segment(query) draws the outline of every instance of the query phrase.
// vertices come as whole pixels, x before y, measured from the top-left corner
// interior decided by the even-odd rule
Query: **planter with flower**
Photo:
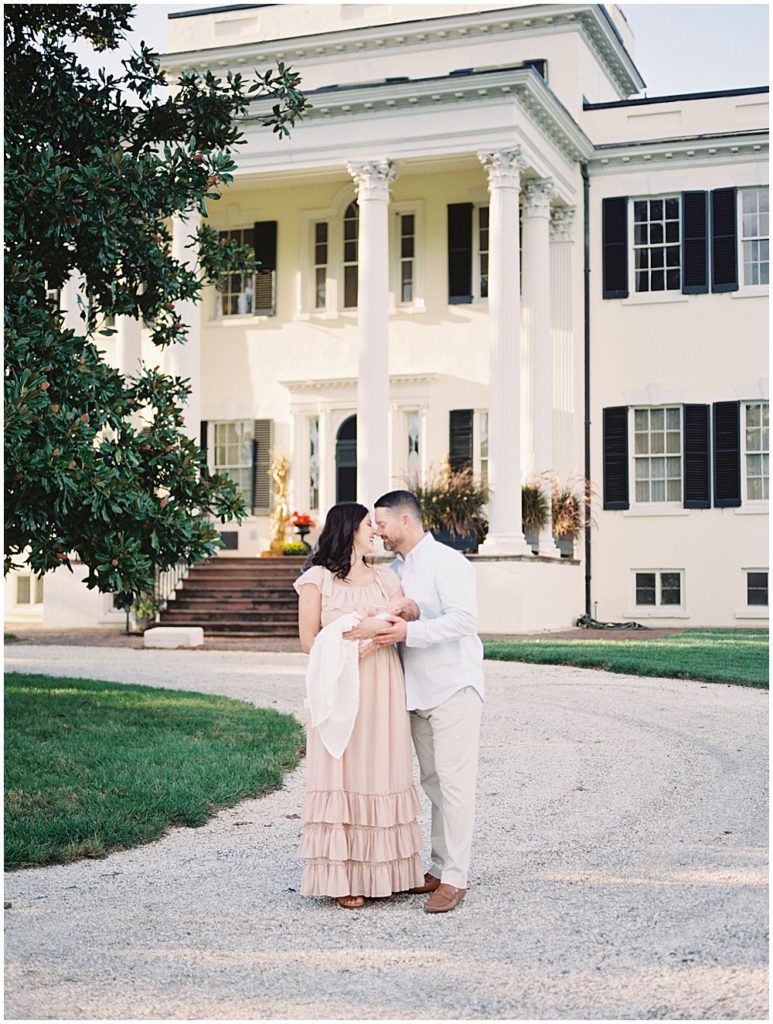
[[[304,544],[304,550],[308,553],[311,549],[305,539],[310,531],[315,525],[314,520],[306,513],[300,513],[295,510],[292,514],[291,521],[293,528],[300,538],[300,543]]]
[[[563,557],[572,557],[574,553],[574,546],[585,524],[584,515],[584,505],[590,514],[592,493],[589,482],[581,478],[562,484],[554,483],[552,493],[552,523],[554,537]],[[593,526],[593,517],[588,513],[588,523]]]
[[[487,486],[474,478],[471,468],[453,471],[446,459],[439,474],[431,474],[423,481],[415,483],[411,488],[421,507],[424,528],[432,533],[437,540],[458,550],[475,553],[488,531],[486,508],[489,496]]]
[[[525,539],[535,554],[539,551],[539,533],[545,526],[548,519],[548,504],[543,490],[537,481],[530,481],[523,484],[521,489],[522,503],[522,520]]]

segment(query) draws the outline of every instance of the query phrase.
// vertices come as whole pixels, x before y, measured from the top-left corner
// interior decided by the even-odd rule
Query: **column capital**
[[[576,207],[567,207],[555,207],[551,209],[550,232],[551,242],[572,242],[574,239],[574,224],[576,212]]]
[[[397,178],[397,173],[391,161],[386,159],[361,162],[347,162],[347,170],[354,180],[359,198],[364,199],[374,198],[388,201],[390,184]]]
[[[523,200],[523,216],[549,216],[550,200],[555,193],[553,181],[549,178],[531,180],[525,183],[522,190]]]
[[[490,188],[499,187],[520,187],[520,176],[526,164],[522,154],[521,147],[517,146],[512,148],[489,151],[482,150],[478,152],[478,156],[487,174]]]

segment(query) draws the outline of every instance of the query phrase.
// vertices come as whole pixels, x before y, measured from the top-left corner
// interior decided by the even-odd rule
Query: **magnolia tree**
[[[5,431],[5,573],[24,563],[40,574],[69,562],[73,554],[87,567],[86,586],[117,593],[117,604],[126,608],[137,594],[152,590],[155,573],[182,558],[198,561],[215,551],[219,534],[212,521],[240,520],[246,512],[237,488],[226,476],[207,474],[200,449],[181,431],[187,383],[147,367],[129,378],[107,363],[95,340],[113,332],[108,317],[125,316],[142,319],[158,349],[184,341],[185,327],[175,312],[179,300],[200,300],[203,286],[229,272],[250,272],[256,265],[251,249],[221,242],[217,231],[206,224],[207,205],[233,177],[233,151],[245,141],[238,122],[257,99],[272,109],[261,121],[282,139],[306,106],[297,74],[282,65],[248,79],[229,73],[224,81],[209,73],[185,72],[168,92],[158,56],[141,44],[117,77],[87,71],[72,52],[73,39],[86,39],[96,51],[116,49],[129,26],[133,7],[119,4],[11,5],[5,7]],[[84,327],[81,333],[66,329],[53,295],[76,272],[82,281]],[[195,259],[186,265],[172,257],[171,218],[195,212],[203,217],[192,241]]]

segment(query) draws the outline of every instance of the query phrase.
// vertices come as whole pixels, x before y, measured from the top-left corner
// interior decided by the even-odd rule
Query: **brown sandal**
[[[354,896],[350,895],[336,898],[338,905],[346,909],[359,909],[363,907],[365,901],[364,896]]]

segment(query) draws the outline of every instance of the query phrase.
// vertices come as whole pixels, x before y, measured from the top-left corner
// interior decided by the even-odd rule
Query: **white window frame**
[[[766,573],[768,577],[768,588],[770,584],[770,575],[768,566],[743,566],[740,574],[741,582],[741,592],[739,604],[734,616],[736,619],[769,621],[769,605],[749,605],[748,600],[748,573]]]
[[[684,412],[682,404],[673,402],[655,405],[637,404],[629,408],[628,428],[629,446],[629,475],[631,495],[631,508],[640,513],[645,510],[652,511],[657,515],[659,510],[667,510],[684,509]],[[679,409],[679,428],[680,446],[678,456],[680,463],[680,499],[657,501],[638,501],[636,485],[637,482],[636,471],[637,456],[635,451],[636,423],[635,414],[637,410],[650,410],[663,409],[665,414],[670,409]],[[675,453],[665,452],[641,456],[637,458],[672,458],[677,457]]]
[[[629,300],[640,302],[650,301],[655,302],[685,297],[682,292],[683,280],[682,253],[682,198],[681,193],[668,192],[651,195],[640,195],[629,197],[627,215],[629,246],[628,244],[629,263],[628,270]],[[665,237],[661,247],[676,246],[679,252],[679,286],[674,289],[665,288],[658,290],[638,291],[636,287],[636,248],[645,248],[645,246],[637,246],[635,239],[635,203],[640,202],[660,201],[677,200],[679,213],[677,219],[679,234],[677,242],[666,242]],[[647,248],[659,247],[659,243],[648,243]],[[664,258],[664,287],[666,283],[666,267]]]
[[[737,256],[739,272],[739,292],[748,295],[769,295],[769,284],[747,284],[745,280],[745,271],[744,250],[743,197],[744,193],[768,191],[768,186],[749,186],[738,188],[737,193]],[[756,237],[767,240],[770,244],[770,237],[769,232],[767,236],[761,235]]]
[[[625,618],[688,618],[686,598],[686,573],[684,568],[670,567],[638,567],[630,569],[630,610],[625,614]],[[656,587],[656,603],[652,605],[637,605],[636,600],[636,576],[641,573],[654,574]],[[662,574],[679,574],[680,580],[680,604],[661,604]]]
[[[769,419],[769,401],[765,399],[750,399],[741,401],[742,411],[741,438],[741,456],[742,464],[741,471],[742,493],[742,505],[748,505],[764,511],[769,505],[769,498],[756,499],[748,497],[747,455],[767,454],[769,460],[769,444],[767,451],[761,450],[760,452],[748,451],[746,446],[748,406],[753,405],[767,406]],[[768,471],[768,489],[770,484]]]
[[[222,307],[223,293],[213,286],[215,305],[213,320],[222,323],[233,322],[237,320],[248,320],[252,321],[256,319],[268,318],[266,314],[254,314],[255,288],[254,273],[253,275],[252,292],[253,310],[248,312],[224,313]],[[254,231],[254,224],[246,225],[237,225],[217,228],[219,235],[237,232]],[[219,276],[229,277],[230,273]],[[247,244],[242,241],[241,245]]]
[[[14,585],[14,606],[23,609],[38,610],[42,608],[44,603],[44,577],[34,573],[24,572],[15,574]],[[29,580],[29,586],[30,600],[26,602],[19,602],[19,582],[22,580]]]
[[[488,297],[481,296],[481,282],[480,261],[481,257],[480,240],[480,210],[484,208],[490,210],[490,202],[488,196],[485,200],[473,202],[472,251],[472,288],[473,304],[481,304],[488,305]],[[490,254],[490,248],[489,249],[489,284],[491,267]],[[489,247],[491,236],[490,215],[489,217]]]
[[[425,307],[424,259],[424,200],[417,200],[389,204],[390,218],[389,245],[390,273],[390,313],[401,312],[424,312]],[[401,299],[401,218],[405,215],[414,215],[413,299],[409,302],[403,303]]]
[[[321,454],[321,438],[322,418],[317,412],[306,417],[307,428],[306,435],[307,466],[308,502],[310,511],[319,511],[320,499],[320,487],[322,471]],[[312,421],[317,423],[316,451],[315,453],[317,462],[316,469],[316,485],[317,499],[315,504],[313,500],[312,471],[312,452],[311,448],[312,440]]]
[[[221,419],[209,421],[208,429],[212,438],[208,440],[207,459],[208,466],[211,472],[227,472],[231,469],[249,470],[250,474],[247,489],[241,491],[249,510],[252,505],[252,469],[253,465],[252,450],[252,442],[250,446],[250,454],[248,464],[235,464],[224,466],[219,466],[216,459],[217,437],[217,428],[241,423],[246,425],[249,438],[251,443],[254,433],[254,420],[248,419],[235,419],[231,420]]]
[[[483,449],[484,435],[488,443],[490,436],[489,409],[475,409],[473,420],[473,471],[475,478],[482,480],[482,472],[484,464],[486,468],[486,483],[488,480],[488,451],[484,458]]]
[[[311,221],[311,230],[312,234],[311,241],[311,309],[315,314],[326,313],[329,305],[330,279],[330,272],[331,222],[329,218],[321,218]],[[323,224],[326,226],[326,239],[324,243],[326,250],[326,263],[317,263],[316,253],[317,245],[322,243],[317,243],[317,227]],[[317,270],[323,267],[325,271],[325,302],[322,306],[317,306]]]

